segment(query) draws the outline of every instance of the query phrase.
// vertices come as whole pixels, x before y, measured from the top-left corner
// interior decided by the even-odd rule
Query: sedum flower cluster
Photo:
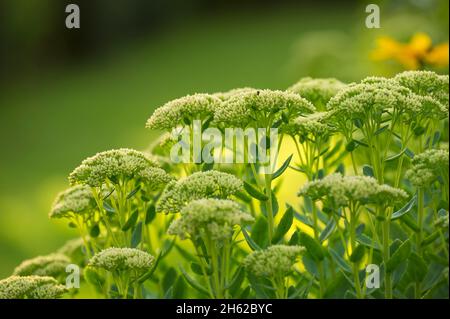
[[[51,218],[63,218],[70,217],[74,214],[82,214],[89,213],[96,205],[94,198],[91,191],[90,187],[82,185],[75,185],[62,192],[58,194],[52,206],[49,216]]]
[[[287,91],[296,93],[300,95],[309,101],[319,110],[323,111],[328,101],[340,91],[346,87],[346,84],[334,78],[321,78],[315,79],[308,77],[306,77],[301,79],[296,83],[287,89]]]
[[[0,280],[0,299],[53,299],[62,297],[67,291],[67,290],[64,286],[59,284],[54,278],[45,276],[14,276],[16,275]]]
[[[408,196],[406,192],[400,189],[392,187],[386,184],[380,185],[375,178],[366,176],[344,176],[339,173],[334,173],[327,176],[322,179],[309,182],[299,191],[298,196],[308,196],[314,200],[322,200],[324,199],[334,207],[348,207],[352,204],[358,203],[361,204],[375,204],[383,207],[388,206],[393,206],[406,200]]]
[[[436,181],[439,176],[445,177],[448,173],[449,163],[449,150],[431,149],[415,156],[412,160],[412,167],[406,172],[406,176],[411,182],[414,186],[419,187],[429,186],[431,184]]]
[[[29,276],[33,275],[38,276],[47,276],[57,278],[64,274],[67,266],[71,261],[66,255],[60,254],[51,254],[46,256],[39,256],[32,259],[27,260],[23,261],[20,265],[15,268],[13,275],[22,276]]]
[[[112,247],[103,250],[92,257],[89,262],[89,266],[104,269],[111,272],[118,271],[127,271],[144,272],[152,267],[154,260],[153,256],[141,250],[132,248],[118,248]]]
[[[330,134],[336,130],[331,123],[331,112],[316,112],[316,113],[305,115],[307,116],[301,116],[295,119],[291,123],[284,126],[284,132],[285,132],[293,136],[301,136],[305,137],[308,136],[317,137],[326,136]]]
[[[206,119],[213,116],[215,109],[217,109],[221,103],[221,100],[216,96],[208,94],[194,94],[173,100],[156,109],[152,116],[147,121],[146,127],[150,129],[169,130],[180,125],[189,124],[194,119]]]
[[[157,204],[156,208],[158,212],[169,213],[178,213],[187,204],[192,200],[206,198],[219,198],[223,199],[227,198],[241,190],[243,186],[243,182],[233,175],[213,170],[205,172],[198,172],[176,182],[171,182],[164,190]]]
[[[99,153],[84,160],[69,176],[69,180],[72,185],[77,184],[84,184],[93,187],[99,187],[108,181],[115,183],[122,179],[132,179],[139,176],[141,172],[151,167],[158,167],[157,162],[144,154],[144,153],[131,149],[121,148],[123,149],[112,150]]]
[[[281,114],[285,114],[285,118],[290,118],[314,112],[315,108],[309,101],[294,93],[289,92],[265,89],[267,90],[252,90],[233,96],[225,102],[216,110],[215,117],[215,121],[229,127],[240,127],[244,128],[253,123],[257,127],[271,126],[276,120],[281,119]]]
[[[259,277],[267,277],[271,278],[278,277],[284,277],[289,275],[299,256],[305,249],[301,246],[273,245],[264,250],[257,250],[248,255],[244,260],[243,264],[247,271]]]
[[[199,199],[191,202],[181,210],[181,217],[173,222],[168,229],[168,234],[177,235],[183,240],[189,236],[194,239],[203,238],[208,238],[217,242],[228,240],[232,237],[234,225],[243,225],[251,222],[255,219],[249,214],[242,211],[237,203],[230,200],[208,199]]]

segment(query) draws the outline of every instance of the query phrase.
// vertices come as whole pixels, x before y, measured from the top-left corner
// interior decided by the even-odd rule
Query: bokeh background
[[[156,137],[144,128],[145,121],[156,107],[171,99],[191,93],[221,91],[243,86],[284,89],[303,76],[334,77],[347,82],[356,81],[368,75],[391,75],[401,70],[415,68],[430,68],[442,73],[448,73],[448,0],[337,1],[187,0],[0,0],[0,278],[7,277],[21,260],[54,251],[68,239],[77,235],[63,224],[48,220],[47,213],[55,195],[67,186],[67,176],[82,159],[97,152],[117,147],[146,148]],[[70,3],[78,4],[81,11],[81,29],[65,29],[65,6]],[[381,29],[365,28],[365,6],[374,2],[381,7]],[[424,56],[432,52],[433,57]]]

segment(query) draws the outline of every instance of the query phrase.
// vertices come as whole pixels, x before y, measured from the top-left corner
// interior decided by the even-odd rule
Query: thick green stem
[[[356,247],[356,226],[357,220],[355,212],[351,212],[350,221],[350,244],[352,253],[355,251]],[[359,275],[359,268],[358,263],[353,263],[353,268],[352,266],[353,272],[355,289],[356,293],[356,297],[359,299],[362,299],[361,286]]]
[[[267,195],[268,199],[266,202],[266,207],[268,226],[268,239],[270,244],[272,241],[274,229],[274,218],[273,214],[272,193],[272,188],[271,190],[272,184],[272,175],[270,174],[265,174],[265,179],[266,197]]]
[[[383,222],[383,260],[385,267],[385,298],[388,299],[392,299],[392,283],[391,274],[386,271],[386,265],[390,257],[390,248],[389,244],[390,232],[390,225],[389,220],[387,220]]]

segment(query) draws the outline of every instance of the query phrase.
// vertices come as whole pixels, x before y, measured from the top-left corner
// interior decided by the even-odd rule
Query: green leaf
[[[333,232],[336,226],[336,223],[334,219],[332,218],[330,218],[327,224],[322,232],[319,237],[320,242],[323,242],[329,238],[329,237]]]
[[[103,202],[103,208],[109,213],[115,213],[115,209],[106,202]]]
[[[363,245],[358,245],[352,253],[350,257],[349,258],[350,262],[355,263],[359,263],[363,258],[365,254],[365,246]]]
[[[273,244],[278,243],[289,230],[292,225],[293,221],[293,208],[290,206],[288,206],[285,212],[285,213],[281,219],[279,224],[277,227],[274,235],[272,241]]]
[[[266,219],[262,214],[256,221],[253,226],[252,229],[251,233],[251,237],[256,244],[260,247],[264,248],[266,247],[268,243],[267,232],[268,228],[268,224]]]
[[[162,250],[157,256],[150,270],[146,273],[137,279],[138,283],[142,283],[141,284],[151,277],[155,271],[162,257]]]
[[[298,241],[300,240],[299,237],[299,230],[297,230],[299,229],[295,230],[290,239],[288,243],[288,245],[292,246],[299,245],[300,242]]]
[[[172,267],[165,272],[165,273],[161,283],[162,288],[164,292],[167,292],[173,285],[176,279],[177,275],[177,274],[176,270]]]
[[[370,146],[366,143],[360,140],[354,140],[355,142],[356,143],[361,146],[365,147],[369,147]]]
[[[256,199],[260,201],[266,201],[268,200],[268,196],[267,196],[261,192],[252,185],[244,181],[244,188],[247,192],[250,195]]]
[[[404,214],[401,218],[400,220],[407,226],[412,230],[415,232],[417,232],[419,231],[419,227],[417,225],[415,221],[410,215],[411,214]]]
[[[244,228],[241,227],[242,232],[247,243],[252,250],[261,250],[261,249],[253,240]]]
[[[371,238],[366,235],[361,233],[356,237],[356,241],[360,244],[365,246],[369,248],[372,248],[379,251],[381,250],[380,246]]]
[[[352,140],[346,145],[345,149],[346,147],[347,152],[353,152],[358,146],[358,144],[354,141],[356,140]]]
[[[388,273],[392,273],[399,265],[409,257],[411,250],[411,244],[409,239],[405,241],[404,241],[392,255],[389,259],[386,264],[386,270]]]
[[[131,198],[141,189],[141,185],[138,185],[137,187],[128,194],[126,198],[127,200]]]
[[[189,276],[186,272],[183,267],[180,266],[180,270],[183,276],[186,281],[191,287],[195,289],[199,292],[206,295],[209,295],[209,292],[200,284],[194,279]]]
[[[408,267],[407,272],[415,282],[421,282],[425,277],[426,276],[428,267],[424,259],[415,252],[412,252],[409,257],[408,262]]]
[[[363,165],[363,173],[365,176],[374,177],[374,173],[373,168],[369,165]]]
[[[400,153],[393,155],[383,160],[386,162],[390,162],[395,160],[399,158],[405,153],[406,149],[403,149]]]
[[[391,220],[394,220],[399,218],[411,211],[411,210],[415,205],[417,201],[417,195],[414,195],[410,200],[410,201],[397,211],[392,214],[391,216]]]
[[[441,232],[440,231],[439,229],[428,236],[422,241],[421,245],[422,247],[426,247],[428,245],[432,243],[438,238],[439,238]]]
[[[313,238],[306,234],[306,233],[302,232],[301,234],[300,232],[300,242],[306,249],[312,258],[316,261],[321,261],[325,258],[324,254],[323,247]]]
[[[282,165],[272,176],[272,180],[276,179],[277,178],[282,175],[287,168],[288,168],[293,156],[293,154],[291,154],[285,161]]]
[[[178,276],[176,281],[174,285],[172,286],[173,290],[172,294],[172,298],[177,299],[181,299],[185,297],[185,294],[186,286],[184,278],[182,276]]]
[[[337,252],[334,249],[330,248],[329,249],[330,255],[331,255],[333,259],[341,269],[342,270],[345,272],[350,273],[352,272],[352,268],[351,267],[343,257]]]
[[[131,215],[126,222],[122,228],[122,231],[126,232],[127,231],[133,227],[134,227],[138,219],[139,213],[137,209],[131,214]]]
[[[408,148],[405,149],[405,153],[410,159],[414,158],[415,155],[413,151]]]
[[[156,210],[155,205],[151,204],[153,205],[149,205],[146,212],[145,223],[145,225],[147,225],[151,223],[154,219],[156,216]]]
[[[141,241],[142,237],[142,222],[139,222],[134,229],[131,239],[131,248],[134,248],[138,246]]]
[[[376,136],[382,133],[388,129],[389,125],[387,125],[380,127],[376,132],[375,130],[374,136]]]
[[[94,224],[96,225],[92,226],[89,232],[90,237],[95,238],[99,236],[100,232],[99,224]]]
[[[237,292],[240,288],[245,278],[245,272],[242,267],[239,267],[236,271],[228,285],[229,292],[231,296],[235,296]]]
[[[413,131],[415,135],[415,136],[419,136],[423,135],[426,131],[426,128],[421,126],[418,126],[414,128]]]

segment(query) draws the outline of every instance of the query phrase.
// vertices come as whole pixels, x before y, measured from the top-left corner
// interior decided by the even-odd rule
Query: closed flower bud
[[[82,185],[75,185],[64,191],[58,194],[52,206],[49,216],[51,218],[61,218],[70,217],[76,214],[82,214],[89,213],[96,205],[90,187]]]
[[[62,254],[53,254],[45,256],[40,256],[24,261],[18,266],[14,269],[13,275],[24,276],[36,275],[37,276],[47,276],[57,278],[64,274],[66,269],[67,265],[71,263],[70,259],[66,256]]]
[[[64,286],[59,284],[53,277],[29,276],[12,276],[0,281],[0,299],[52,299],[59,298],[68,291]]]
[[[213,95],[207,94],[194,94],[173,100],[156,109],[152,116],[148,120],[146,124],[147,128],[152,129],[169,130],[178,126],[186,124],[186,121],[191,121],[195,119],[202,120],[213,116],[215,110],[221,102],[219,98]]]
[[[332,78],[319,78],[315,79],[313,78],[307,77],[301,79],[295,84],[288,88],[287,91],[293,92],[299,94],[303,97],[309,101],[319,110],[324,110],[325,107],[329,100],[341,90],[346,87],[346,84],[336,79]]]
[[[167,213],[177,213],[187,204],[193,200],[204,198],[216,198],[225,199],[242,189],[243,185],[242,181],[230,174],[212,170],[205,172],[198,172],[176,182],[171,182],[163,192],[156,206],[158,212]]]
[[[444,178],[448,176],[449,162],[449,150],[433,149],[424,152],[415,156],[412,161],[412,167],[406,172],[406,176],[411,182],[414,186],[419,187],[424,187],[429,185],[437,180],[440,175]]]
[[[132,248],[116,248],[112,247],[101,251],[92,257],[89,262],[89,266],[104,269],[111,272],[116,271],[132,271],[142,273],[151,268],[154,262],[154,257],[151,255],[141,250]]]
[[[130,149],[118,149],[99,153],[92,157],[86,159],[70,174],[69,178],[70,184],[84,184],[93,187],[99,187],[109,180],[115,183],[120,179],[128,180],[137,177],[140,172],[150,167],[158,167],[157,162],[143,153]]]
[[[393,206],[402,202],[407,199],[408,195],[402,190],[384,184],[380,185],[375,178],[366,176],[343,176],[339,173],[334,173],[322,179],[309,182],[299,191],[299,196],[308,196],[314,200],[325,200],[335,207],[348,207],[349,205],[357,203],[362,204],[374,204],[384,206]]]
[[[253,221],[253,217],[240,209],[238,204],[230,200],[208,199],[201,199],[190,202],[181,212],[181,217],[173,222],[170,226],[168,232],[169,234],[176,235],[183,239],[189,236],[194,239],[203,238],[208,238],[214,241],[224,241],[232,239],[234,226],[239,225],[243,225]]]
[[[300,246],[274,245],[264,250],[258,250],[254,251],[244,259],[244,266],[248,272],[258,277],[279,278],[283,278],[289,275],[299,256],[304,251],[304,247]]]

